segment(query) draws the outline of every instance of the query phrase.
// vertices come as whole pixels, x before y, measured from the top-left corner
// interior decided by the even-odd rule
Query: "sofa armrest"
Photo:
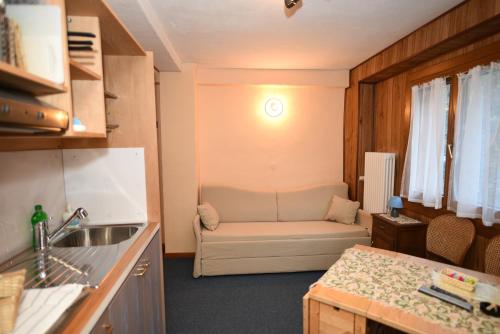
[[[196,249],[193,270],[193,278],[197,278],[201,276],[201,243],[202,239],[201,232],[201,223],[200,216],[196,215],[193,221],[193,228],[195,236],[196,242]]]
[[[359,224],[367,229],[370,235],[372,234],[372,215],[368,212],[361,209],[359,209],[358,212],[358,222]]]

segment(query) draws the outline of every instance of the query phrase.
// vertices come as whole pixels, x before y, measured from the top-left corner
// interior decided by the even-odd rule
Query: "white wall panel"
[[[91,224],[126,223],[143,222],[147,221],[147,209],[145,176],[144,153],[143,148],[112,148],[110,149],[79,149],[63,150],[64,172],[65,185],[67,201],[73,208],[82,207],[88,211]]]

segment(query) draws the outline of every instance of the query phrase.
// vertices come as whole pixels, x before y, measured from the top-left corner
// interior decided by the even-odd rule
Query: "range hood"
[[[68,128],[69,118],[67,112],[53,107],[25,93],[15,92],[0,89],[0,134],[34,134],[57,133],[62,133]]]

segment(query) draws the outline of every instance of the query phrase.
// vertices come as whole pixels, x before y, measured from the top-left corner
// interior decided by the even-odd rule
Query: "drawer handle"
[[[139,266],[142,267],[146,267],[146,268],[150,266],[150,260],[148,259],[141,259],[139,262]]]
[[[112,334],[113,332],[113,326],[110,324],[103,324],[102,327],[107,334]]]
[[[137,277],[141,277],[144,276],[148,269],[148,266],[139,266],[135,272],[134,272],[133,276]]]
[[[383,225],[378,226],[380,227],[380,229],[384,230],[385,228],[385,226]]]

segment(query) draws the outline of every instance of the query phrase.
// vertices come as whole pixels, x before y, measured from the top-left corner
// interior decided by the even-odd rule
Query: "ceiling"
[[[160,70],[178,70],[181,63],[190,62],[217,68],[302,69],[350,69],[456,5],[463,0],[302,0],[302,6],[294,11],[286,11],[282,0],[181,0],[109,0],[112,6],[142,45],[155,51],[156,63]]]

